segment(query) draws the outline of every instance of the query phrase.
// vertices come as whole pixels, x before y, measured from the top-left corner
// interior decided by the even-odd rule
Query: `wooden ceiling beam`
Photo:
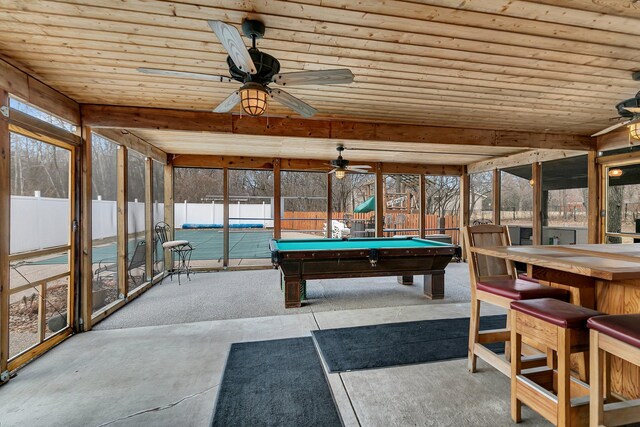
[[[629,129],[625,126],[617,130],[597,137],[597,151],[605,151],[628,147],[632,145],[640,145],[640,141],[635,141],[630,139],[629,133]]]
[[[172,156],[172,163],[174,167],[217,168],[242,168],[271,170],[274,166],[275,160],[279,159],[281,163],[281,170],[329,172],[332,168],[326,160],[302,159],[293,159],[241,156],[226,156],[181,154]],[[463,167],[458,165],[435,165],[411,163],[401,163],[385,162],[381,164],[381,169],[384,174],[415,174],[438,175],[452,175],[457,176],[461,175]],[[359,162],[358,163],[373,166],[374,162]]]
[[[65,95],[41,82],[10,64],[0,58],[0,90],[5,90],[12,96],[14,96],[27,103],[35,106],[49,113],[75,125],[79,125],[80,121],[80,113],[79,104]]]
[[[167,153],[151,144],[142,138],[130,132],[121,129],[101,128],[92,129],[92,132],[110,140],[120,145],[122,145],[143,155],[159,162],[165,166],[167,163]]]
[[[65,131],[65,130],[18,110],[10,109],[9,124],[10,130],[30,138],[46,142],[55,144],[60,141],[76,146],[81,146],[81,139],[78,135]]]
[[[538,162],[542,162],[556,160],[583,155],[587,155],[588,151],[568,150],[544,150],[540,149],[536,150],[527,151],[507,156],[498,157],[469,164],[467,167],[468,173],[480,173],[490,171],[496,169],[503,169],[517,166],[528,165]]]
[[[267,118],[254,118],[204,112],[100,105],[82,105],[82,113],[85,124],[94,128],[103,127],[134,129],[155,129],[259,135],[340,139],[348,139],[407,142],[441,143],[476,146],[499,146],[524,148],[573,149],[585,150],[594,148],[595,141],[582,136],[509,131],[451,128],[430,126],[322,120],[276,118]]]

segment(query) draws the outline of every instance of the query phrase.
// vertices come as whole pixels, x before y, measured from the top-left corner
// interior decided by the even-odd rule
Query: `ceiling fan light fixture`
[[[264,86],[258,83],[252,82],[248,82],[240,88],[241,105],[244,112],[249,115],[255,117],[261,116],[266,111],[268,94]]]
[[[337,169],[339,170],[336,170],[335,175],[338,180],[343,179],[346,175],[346,170],[341,169]]]
[[[635,123],[630,125],[629,126],[629,133],[631,138],[636,140],[640,140],[640,123]]]

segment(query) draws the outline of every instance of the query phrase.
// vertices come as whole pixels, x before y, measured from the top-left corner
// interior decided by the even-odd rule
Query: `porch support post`
[[[93,305],[92,296],[93,272],[92,249],[92,135],[92,131],[90,127],[83,126],[82,131],[82,135],[83,145],[80,151],[82,168],[81,179],[81,216],[80,220],[81,242],[81,263],[80,267],[81,281],[81,309],[82,331],[89,331],[92,327],[92,319]]]
[[[332,199],[332,190],[333,174],[327,174],[327,220],[326,224],[327,224],[326,228],[327,232],[325,237],[330,238],[332,237],[332,212],[333,208]]]
[[[224,167],[223,170],[223,268],[228,267],[229,263],[230,238],[229,221],[229,205],[230,201],[229,196],[229,178],[228,176],[229,172],[228,168]]]
[[[470,217],[469,213],[470,205],[470,176],[467,170],[466,165],[460,178],[460,211],[459,226],[460,230],[459,235],[459,245],[464,246],[461,238],[462,234],[462,229],[468,226]],[[466,252],[462,246],[462,255],[463,259],[466,259]]]
[[[164,167],[164,222],[169,225],[169,233],[168,240],[174,240],[174,226],[174,172],[172,160],[168,159],[167,163]],[[164,251],[163,248],[164,256],[164,261],[165,271],[172,268],[172,255],[170,251]]]
[[[601,232],[600,228],[601,220],[601,193],[602,189],[600,185],[601,181],[601,167],[597,161],[597,151],[593,150],[588,152],[588,209],[587,213],[588,219],[588,243],[594,244],[601,243]]]
[[[377,237],[384,237],[384,181],[382,171],[382,163],[376,163],[375,168],[375,210],[376,208],[375,226],[376,230],[375,235]]]
[[[501,210],[501,171],[498,169],[493,169],[493,175],[492,184],[493,188],[492,195],[493,221],[494,224],[499,225],[501,220],[500,218]]]
[[[532,214],[533,218],[532,229],[532,245],[540,245],[542,242],[542,223],[543,219],[542,216],[543,212],[542,199],[542,165],[539,161],[532,164],[533,195]]]
[[[273,168],[274,198],[274,210],[273,214],[274,220],[274,239],[281,239],[281,221],[282,213],[281,206],[282,208],[281,193],[281,161],[279,158],[275,158],[273,163],[274,169]]]
[[[145,242],[146,253],[145,266],[146,281],[153,279],[154,248],[153,233],[154,235],[153,212],[153,167],[154,167],[152,158],[146,156],[145,161]]]
[[[117,243],[118,283],[119,292],[122,298],[126,298],[128,294],[128,276],[127,272],[128,254],[128,184],[127,175],[128,163],[128,151],[126,147],[119,145],[117,152],[117,183],[118,187],[117,196]]]
[[[0,113],[0,376],[0,383],[8,381],[9,335],[9,314],[10,282],[9,261],[10,239],[10,137],[8,125],[8,117]],[[0,106],[8,112],[9,104],[8,92],[0,89]]]
[[[425,230],[426,226],[426,177],[423,173],[418,176],[420,181],[419,186],[419,220],[419,232],[418,234],[420,238],[426,238],[426,232]]]

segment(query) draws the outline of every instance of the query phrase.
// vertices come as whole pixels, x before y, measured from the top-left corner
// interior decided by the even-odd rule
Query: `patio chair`
[[[496,246],[511,246],[507,226],[491,225],[466,226],[463,231],[464,246],[466,250],[470,273],[471,291],[471,311],[468,353],[468,370],[475,373],[478,356],[507,376],[511,375],[509,344],[511,338],[509,323],[510,305],[512,301],[540,298],[554,298],[567,301],[569,297],[568,291],[524,280],[518,279],[514,264],[509,260],[484,255],[473,252],[473,248]],[[481,305],[484,302],[507,309],[507,324],[505,329],[486,331],[481,332],[479,328]],[[491,350],[484,344],[505,342],[505,359]],[[528,358],[522,362],[526,368],[543,365],[546,361],[546,354],[543,359],[539,357]]]
[[[127,274],[135,285],[137,285],[133,271],[144,266],[146,261],[146,241],[141,241],[136,244],[133,254],[130,258],[127,268]],[[117,265],[116,258],[110,257],[99,261],[98,267],[94,272],[97,281],[101,281],[106,277],[112,277],[117,274]],[[144,282],[145,274],[141,276],[143,279],[140,284]]]
[[[166,222],[158,222],[155,227],[155,232],[161,244],[163,249],[170,251],[172,256],[172,263],[171,268],[167,270],[172,280],[173,274],[177,273],[179,285],[181,284],[180,279],[180,275],[185,272],[190,281],[190,275],[192,272],[190,266],[191,255],[193,250],[193,248],[190,242],[186,240],[169,240],[169,237],[171,228]],[[178,265],[176,269],[174,265],[174,255],[178,260]]]
[[[323,222],[323,233],[326,237],[337,238],[350,237],[351,231],[344,223],[336,220],[332,220],[332,226],[331,235],[328,237],[327,224]]]

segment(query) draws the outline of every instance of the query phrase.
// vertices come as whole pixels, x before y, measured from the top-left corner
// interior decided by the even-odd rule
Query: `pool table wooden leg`
[[[397,276],[398,283],[402,285],[413,285],[413,275],[409,275],[409,276],[404,275],[402,276]]]
[[[427,298],[432,299],[444,299],[444,270],[437,270],[428,275],[424,275],[424,294]]]
[[[294,308],[301,307],[301,279],[285,279],[284,286],[285,293],[285,308]]]

